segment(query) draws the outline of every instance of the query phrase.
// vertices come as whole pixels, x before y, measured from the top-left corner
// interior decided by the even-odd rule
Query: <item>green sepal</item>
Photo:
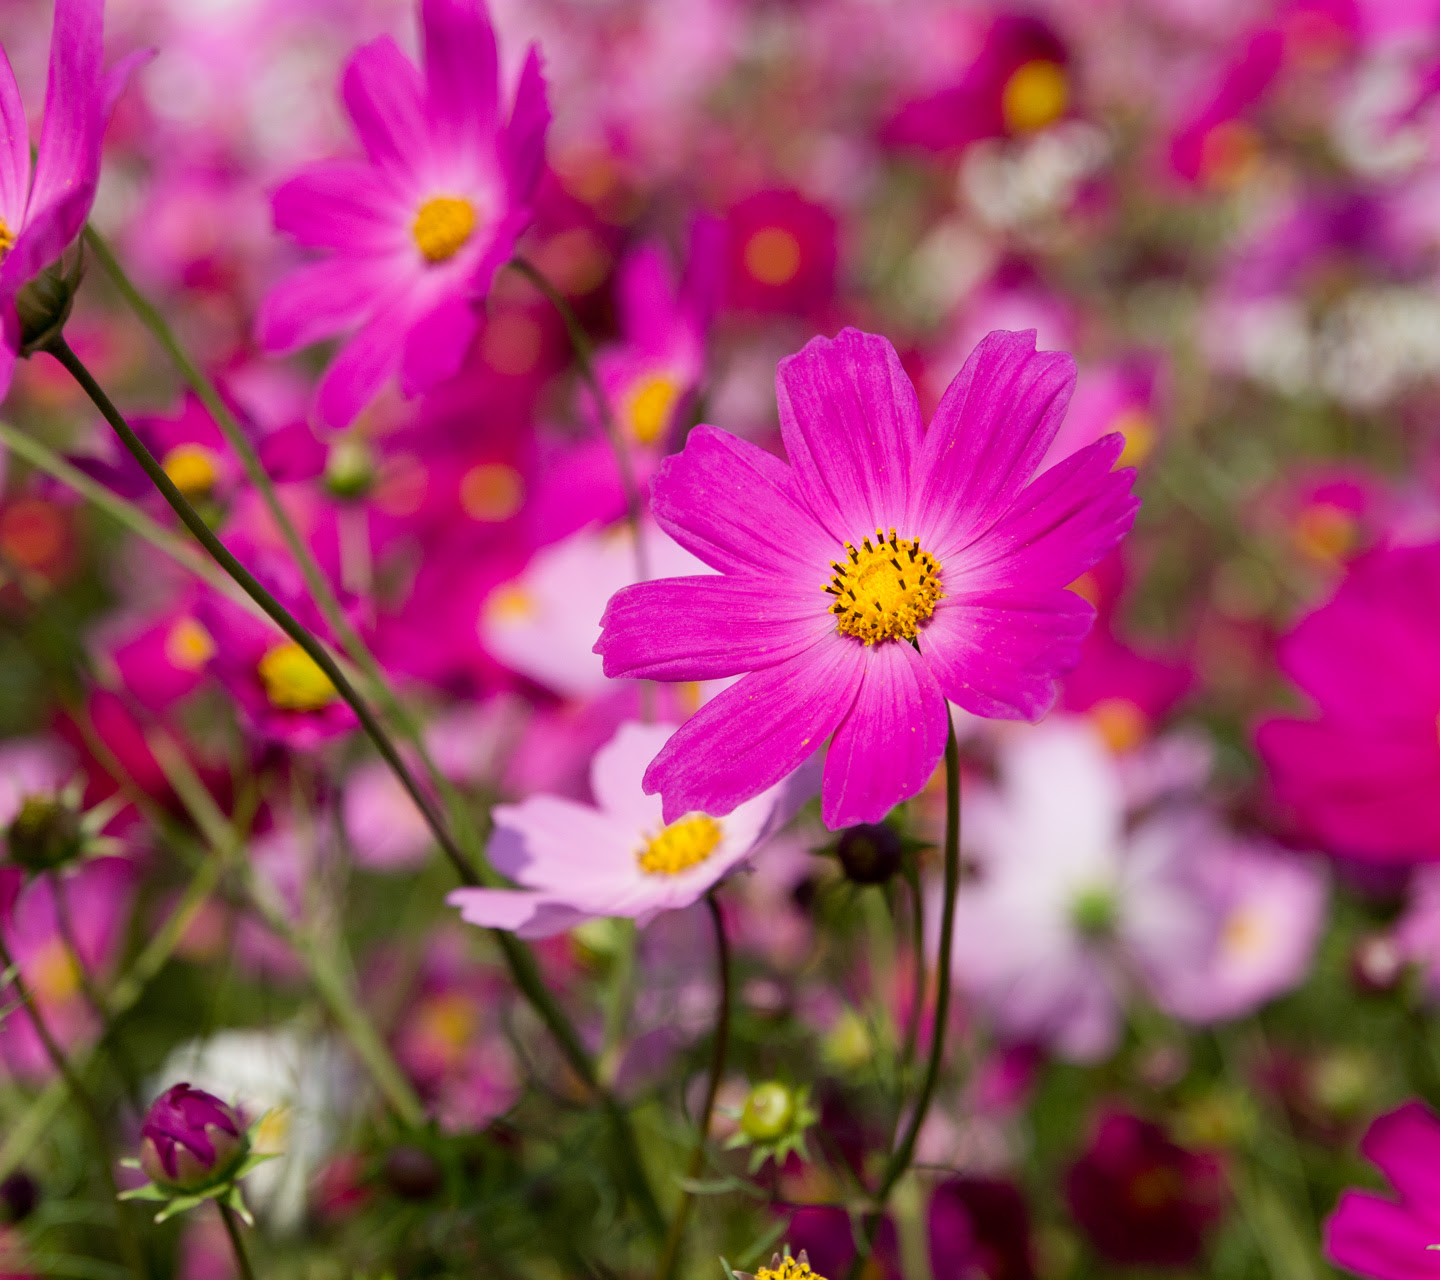
[[[136,1200],[159,1201],[165,1201],[170,1199],[169,1194],[163,1191],[153,1183],[147,1183],[139,1187],[120,1192],[116,1198],[122,1201]]]
[[[157,1225],[166,1221],[171,1217],[202,1204],[210,1196],[201,1194],[175,1197],[168,1205],[155,1215],[154,1221]]]

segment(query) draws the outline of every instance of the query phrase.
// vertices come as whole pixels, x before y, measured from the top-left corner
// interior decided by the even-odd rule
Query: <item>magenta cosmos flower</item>
[[[1323,844],[1327,851],[1380,862],[1405,863],[1440,860],[1440,635],[1434,623],[1440,611],[1440,544],[1378,551],[1357,561],[1331,600],[1299,623],[1280,645],[1280,667],[1313,700],[1319,715],[1310,719],[1273,719],[1261,725],[1257,737],[1278,804],[1301,835]]]
[[[1353,1189],[1344,1192],[1324,1229],[1324,1253],[1331,1262],[1354,1273],[1379,1280],[1420,1280],[1440,1275],[1440,1226],[1440,1121],[1423,1103],[1412,1101],[1373,1122],[1361,1143],[1361,1152],[1386,1175],[1398,1195],[1390,1197]]]
[[[93,202],[100,168],[102,138],[112,105],[138,61],[136,56],[124,60],[107,74],[102,74],[103,0],[56,0],[41,137],[32,174],[30,137],[20,93],[8,59],[0,48],[0,400],[7,392],[22,339],[15,300],[22,287],[58,258],[82,230]]]
[[[611,599],[597,646],[607,675],[673,680],[743,677],[680,727],[646,771],[645,789],[662,794],[667,822],[695,809],[720,816],[779,781],[833,736],[824,773],[823,817],[832,829],[876,820],[926,785],[944,751],[948,700],[984,717],[1037,718],[1053,704],[1056,678],[1075,664],[1094,609],[1066,587],[1116,544],[1134,518],[1133,471],[1111,471],[1124,437],[1108,435],[1031,480],[1061,421],[1076,378],[1070,355],[1035,351],[1035,333],[993,332],[976,347],[925,430],[914,389],[887,340],[848,329],[834,339],[816,339],[778,367],[778,404],[789,465],[751,444],[706,425],[693,430],[682,453],[667,460],[652,485],[654,514],[663,527],[720,575],[667,579],[629,586]]]
[[[457,372],[480,323],[480,307],[495,271],[511,254],[516,239],[530,219],[530,200],[540,173],[549,114],[537,50],[531,50],[522,69],[509,122],[501,120],[495,34],[480,0],[422,0],[423,77],[388,36],[359,48],[343,76],[343,99],[366,153],[366,160],[330,160],[307,168],[279,189],[274,198],[275,225],[306,247],[332,251],[327,259],[298,269],[268,296],[259,317],[259,340],[270,351],[284,351],[353,331],[327,371],[316,393],[319,416],[330,426],[343,427],[397,374],[407,396],[426,390]]]

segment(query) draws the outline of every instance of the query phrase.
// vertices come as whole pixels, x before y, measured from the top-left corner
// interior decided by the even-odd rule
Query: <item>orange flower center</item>
[[[1063,115],[1069,100],[1068,78],[1063,67],[1049,59],[1035,59],[1021,64],[1009,77],[1002,92],[1002,113],[1008,129],[1016,133],[1033,132],[1050,124]]]
[[[771,226],[757,231],[746,243],[744,251],[744,264],[749,274],[760,283],[777,287],[790,283],[799,273],[802,257],[799,241],[793,233],[783,228]]]
[[[187,499],[203,498],[211,492],[218,478],[217,458],[212,451],[198,444],[183,443],[170,450],[162,460],[162,466],[168,477]]]
[[[10,228],[4,219],[0,216],[0,260],[4,257],[13,246],[16,240],[16,235]]]
[[[671,412],[678,397],[679,389],[671,379],[661,375],[654,375],[641,381],[628,400],[628,416],[634,438],[641,444],[651,444],[660,438],[669,422]]]

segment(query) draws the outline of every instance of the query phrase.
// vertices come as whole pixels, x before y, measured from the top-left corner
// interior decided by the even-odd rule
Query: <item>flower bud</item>
[[[374,452],[362,438],[346,437],[337,441],[330,449],[326,463],[324,477],[326,487],[333,497],[344,499],[365,497],[373,485],[376,475]]]
[[[181,1082],[168,1090],[153,1103],[143,1122],[140,1161],[143,1170],[160,1188],[179,1193],[195,1192],[222,1182],[233,1173],[248,1152],[248,1139],[237,1111],[211,1095]]]
[[[743,1107],[740,1121],[742,1133],[753,1142],[774,1142],[785,1136],[793,1128],[796,1117],[795,1099],[792,1091],[780,1082],[772,1081],[752,1087]]]
[[[61,797],[50,795],[32,795],[25,798],[6,833],[6,843],[10,860],[32,872],[40,872],[59,867],[79,855],[84,844],[79,815]]]
[[[886,823],[854,825],[843,832],[838,840],[836,851],[847,878],[854,883],[867,886],[885,884],[900,870],[903,850],[900,835]]]

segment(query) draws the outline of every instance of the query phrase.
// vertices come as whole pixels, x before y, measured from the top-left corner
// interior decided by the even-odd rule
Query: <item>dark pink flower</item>
[[[29,131],[19,89],[4,51],[0,49],[0,400],[8,390],[21,339],[15,300],[21,288],[57,259],[81,231],[88,216],[98,181],[103,133],[113,105],[138,60],[133,55],[107,73],[102,72],[103,0],[56,0],[41,139],[32,173]]]
[[[1134,519],[1133,471],[1111,471],[1124,439],[1110,435],[1031,480],[1062,419],[1076,376],[1069,355],[1034,350],[1034,334],[992,333],[976,348],[925,430],[914,389],[887,340],[847,329],[835,339],[816,339],[779,366],[777,382],[782,432],[791,465],[714,427],[697,427],[652,483],[654,511],[663,528],[720,574],[646,582],[622,589],[610,600],[598,646],[608,676],[700,681],[743,675],[680,728],[646,771],[645,788],[662,794],[667,822],[694,810],[722,816],[794,770],[834,734],[825,770],[823,816],[832,829],[877,820],[928,782],[944,750],[948,699],[984,717],[1035,719],[1054,703],[1056,677],[1074,665],[1094,610],[1066,587],[1115,545]]]
[[[345,427],[396,373],[407,396],[426,390],[456,373],[481,323],[480,308],[495,272],[510,256],[516,239],[531,219],[530,202],[541,168],[549,113],[537,51],[530,50],[520,77],[510,118],[501,120],[496,37],[480,0],[422,0],[423,76],[387,36],[358,49],[345,72],[342,97],[367,155],[365,160],[336,159],[308,167],[278,190],[274,199],[275,225],[307,248],[330,250],[330,257],[297,270],[268,296],[259,319],[260,341],[271,351],[289,350],[351,332],[317,389],[319,417],[332,426]]]
[[[739,202],[727,214],[727,270],[726,301],[740,311],[812,314],[823,309],[833,298],[837,261],[837,223],[830,211],[789,190],[763,190]]]
[[[1321,842],[1327,851],[1379,862],[1404,863],[1440,860],[1440,639],[1434,621],[1440,608],[1440,544],[1376,551],[1357,561],[1331,600],[1301,621],[1280,645],[1280,667],[1314,702],[1318,715],[1308,719],[1272,719],[1260,726],[1257,737],[1278,804],[1303,836]]]
[[[1088,1150],[1068,1171],[1064,1190],[1072,1213],[1099,1253],[1109,1261],[1131,1265],[1182,1266],[1193,1262],[1202,1249],[1205,1231],[1220,1218],[1225,1188],[1216,1158],[1175,1145],[1158,1125],[1119,1111],[1103,1115]]]
[[[231,1173],[245,1149],[244,1127],[235,1110],[217,1098],[184,1082],[167,1089],[151,1106],[142,1124],[140,1163],[145,1173],[157,1184],[182,1191],[197,1190],[212,1184]]]
[[[1440,1243],[1440,1120],[1420,1101],[1412,1101],[1374,1121],[1360,1145],[1361,1152],[1386,1175],[1398,1195],[1391,1197],[1353,1189],[1345,1191],[1324,1227],[1324,1253],[1330,1261],[1354,1273],[1377,1280],[1419,1280],[1440,1275],[1440,1252],[1432,1247]]]

